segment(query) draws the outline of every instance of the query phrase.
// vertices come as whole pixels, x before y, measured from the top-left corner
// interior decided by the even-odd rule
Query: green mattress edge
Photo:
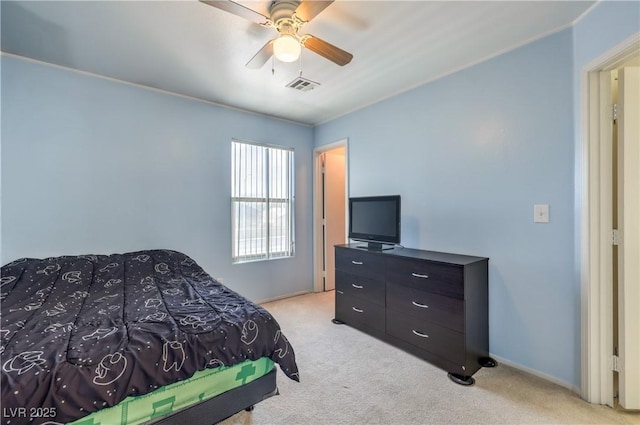
[[[271,359],[264,357],[254,361],[250,360],[229,367],[223,366],[213,369],[206,369],[202,371],[197,371],[191,378],[162,387],[150,393],[139,396],[130,396],[115,406],[96,411],[85,417],[67,424],[68,425],[138,425],[162,417],[251,382],[269,373],[274,367],[274,363]]]

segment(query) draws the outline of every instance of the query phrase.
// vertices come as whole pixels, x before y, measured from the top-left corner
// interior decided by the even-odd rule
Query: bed
[[[1,304],[0,352],[3,425],[28,424],[40,425],[113,423],[114,419],[99,419],[102,413],[121,418],[116,423],[200,424],[215,423],[277,393],[275,363],[290,379],[299,380],[294,351],[275,320],[264,308],[249,301],[215,280],[187,255],[171,250],[149,250],[121,254],[68,256],[39,259],[19,259],[2,267],[0,296]],[[225,374],[232,383],[213,390]],[[141,401],[151,407],[130,408],[131,403]],[[188,393],[194,395],[175,406],[175,401]]]

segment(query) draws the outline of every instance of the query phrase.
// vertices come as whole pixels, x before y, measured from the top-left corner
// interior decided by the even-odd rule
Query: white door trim
[[[580,74],[580,171],[580,251],[581,267],[580,271],[581,289],[581,342],[582,364],[581,396],[590,403],[613,405],[612,352],[612,329],[613,307],[610,273],[611,263],[611,210],[611,166],[609,147],[600,139],[607,133],[601,124],[604,119],[602,105],[607,103],[605,86],[600,79],[600,73],[615,68],[639,52],[640,33],[637,33],[583,67]]]
[[[348,138],[343,139],[314,149],[313,196],[314,207],[313,210],[313,253],[314,281],[313,288],[314,292],[322,292],[324,289],[322,272],[323,257],[322,259],[323,251],[322,218],[322,183],[321,154],[327,151],[342,147],[345,147],[345,195],[348,200],[349,193],[348,191],[349,185],[348,181],[349,177],[349,161]]]

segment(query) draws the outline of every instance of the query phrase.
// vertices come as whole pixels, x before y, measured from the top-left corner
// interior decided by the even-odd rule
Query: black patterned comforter
[[[20,259],[2,267],[1,286],[1,348],[2,424],[53,424],[70,422],[96,410],[116,404],[128,396],[145,394],[157,388],[192,376],[195,371],[211,367],[226,366],[265,356],[274,360],[288,377],[298,381],[298,373],[293,350],[274,319],[267,311],[230,290],[211,277],[188,256],[175,251],[152,250],[124,254],[71,256],[42,259]]]

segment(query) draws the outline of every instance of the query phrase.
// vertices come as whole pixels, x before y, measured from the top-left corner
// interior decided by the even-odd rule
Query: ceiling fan
[[[321,39],[309,34],[299,34],[299,29],[330,5],[335,0],[280,0],[272,1],[269,7],[269,17],[231,0],[200,0],[201,2],[244,18],[266,27],[274,28],[278,34],[276,38],[269,41],[250,59],[246,66],[253,69],[261,68],[273,55],[282,62],[293,62],[299,58],[302,46],[327,59],[341,66],[348,64],[352,60],[353,55]]]

